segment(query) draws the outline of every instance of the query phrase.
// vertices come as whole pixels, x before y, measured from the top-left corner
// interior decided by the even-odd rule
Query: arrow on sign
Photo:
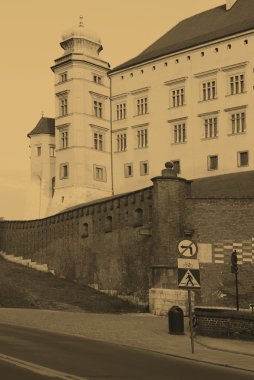
[[[181,248],[184,249],[183,253],[187,251],[189,248],[190,252],[190,256],[194,255],[193,254],[192,242],[189,246],[181,245]]]

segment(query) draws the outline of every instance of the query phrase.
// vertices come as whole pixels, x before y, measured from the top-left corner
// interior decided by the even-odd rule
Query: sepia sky
[[[0,5],[0,35],[1,57],[0,63],[1,103],[0,175],[0,215],[6,219],[22,219],[25,205],[29,201],[26,197],[26,190],[29,183],[30,168],[29,153],[29,141],[27,135],[35,126],[39,120],[43,110],[44,116],[54,117],[54,81],[53,74],[50,68],[53,64],[55,58],[59,57],[63,51],[59,45],[62,33],[67,29],[78,24],[80,15],[84,15],[84,25],[97,32],[101,38],[104,49],[100,56],[111,64],[112,68],[138,54],[178,22],[199,12],[224,4],[227,0],[95,0],[1,0]]]

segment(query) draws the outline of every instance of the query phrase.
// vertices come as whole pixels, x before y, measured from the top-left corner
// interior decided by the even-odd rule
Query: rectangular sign
[[[179,258],[178,261],[178,268],[187,269],[194,269],[198,270],[199,268],[199,260],[195,259]]]

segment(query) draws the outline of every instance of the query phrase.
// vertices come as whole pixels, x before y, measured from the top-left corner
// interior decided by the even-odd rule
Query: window
[[[231,133],[234,134],[244,133],[246,130],[245,112],[239,112],[231,114]]]
[[[121,120],[126,118],[126,103],[120,103],[122,104],[117,104],[116,107],[116,118],[117,120]]]
[[[149,165],[148,161],[144,161],[140,162],[140,174],[141,176],[148,175],[149,173]]]
[[[107,216],[105,220],[105,233],[107,233],[112,232],[112,218],[111,216]]]
[[[118,133],[116,137],[116,148],[117,152],[126,151],[127,147],[127,137],[126,133]]]
[[[249,155],[248,151],[244,151],[242,152],[238,152],[238,167],[248,166],[249,164]]]
[[[102,133],[94,132],[93,136],[94,144],[94,149],[102,151],[104,148],[104,137]]]
[[[214,80],[210,81],[207,81],[202,83],[202,100],[204,101],[214,99],[216,98],[216,81]]]
[[[68,139],[68,131],[61,131],[60,134],[60,148],[63,149],[69,148],[68,147],[69,144]]]
[[[93,75],[93,80],[95,83],[102,84],[102,77],[98,75]]]
[[[53,198],[55,191],[55,177],[52,177],[51,184],[51,194],[52,198]]]
[[[216,155],[210,155],[212,156],[208,156],[208,170],[217,170],[218,168],[218,156]]]
[[[146,97],[141,98],[137,99],[137,115],[143,115],[148,113],[148,98]]]
[[[94,100],[93,102],[93,106],[94,116],[101,118],[102,118],[102,102],[101,102]]]
[[[67,72],[63,72],[65,73],[60,73],[59,76],[59,80],[60,82],[64,82],[67,81]]]
[[[204,121],[204,130],[203,137],[206,139],[210,138],[214,138],[218,136],[218,121],[217,117],[211,117],[209,118],[205,118]]]
[[[96,165],[94,165],[94,180],[99,181],[106,182],[106,168],[102,166]]]
[[[171,97],[172,107],[176,107],[183,106],[184,104],[185,99],[184,94],[184,88],[180,88],[171,91]]]
[[[173,167],[173,171],[174,169],[175,173],[179,174],[180,172],[180,160],[174,160],[172,161],[174,166]]]
[[[207,81],[202,84],[202,98],[204,101],[207,100],[215,99],[216,95],[216,82],[214,81]]]
[[[61,164],[60,167],[60,179],[65,179],[69,177],[69,167],[68,163],[63,163],[65,164]]]
[[[137,132],[137,148],[146,148],[148,145],[148,131],[145,127],[144,129],[139,129]]]
[[[133,164],[131,163],[126,163],[128,164],[124,164],[124,175],[126,178],[134,176],[133,175]]]
[[[50,157],[55,157],[55,146],[50,146],[49,149],[50,153]]]
[[[135,210],[135,215],[134,213],[135,218],[134,223],[134,227],[139,227],[143,226],[143,210],[139,208]]]
[[[41,156],[41,146],[37,146],[36,149],[36,154],[37,156]]]
[[[66,95],[59,97],[59,107],[60,105],[59,114],[60,116],[64,116],[68,114],[68,100],[67,95]]]
[[[231,44],[228,44],[227,47],[228,50],[232,49],[231,48]]]
[[[88,237],[89,235],[89,228],[88,223],[83,223],[83,233],[81,237],[84,238]]]
[[[234,75],[229,77],[229,81],[230,95],[233,95],[243,93],[245,90],[245,79],[244,74],[237,74],[239,75]]]
[[[180,123],[178,124],[174,124],[173,127],[173,143],[183,143],[187,141],[186,130],[186,124],[184,123]]]

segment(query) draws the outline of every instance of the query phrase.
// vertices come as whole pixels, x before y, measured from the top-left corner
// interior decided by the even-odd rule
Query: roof
[[[226,9],[226,5],[219,6],[188,18],[180,22],[142,52],[137,56],[111,70],[111,73],[134,66],[141,63],[186,49],[239,33],[254,29],[254,0],[238,0],[228,12]]]
[[[34,129],[26,136],[30,137],[33,135],[44,134],[55,135],[55,119],[53,118],[41,117],[40,121],[38,123]]]
[[[192,182],[192,197],[201,198],[254,198],[254,171],[247,171],[245,172],[233,173],[229,174],[214,176],[203,178],[197,179]]]

